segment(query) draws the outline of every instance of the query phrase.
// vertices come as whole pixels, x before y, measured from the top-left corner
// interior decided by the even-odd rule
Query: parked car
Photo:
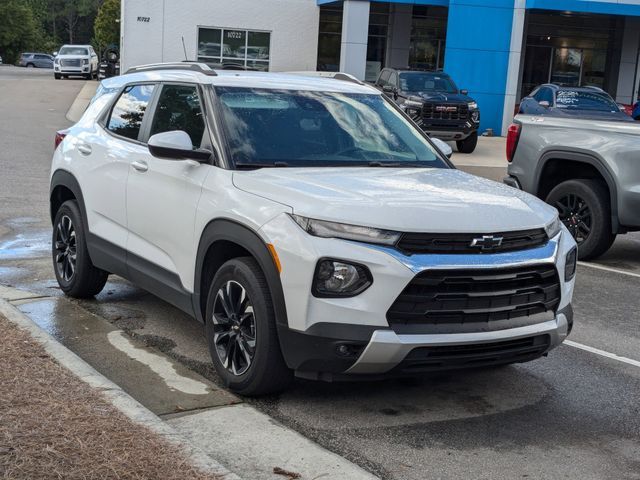
[[[53,226],[52,252],[55,274],[62,291],[75,298],[98,295],[110,274],[119,274],[204,322],[212,360],[221,379],[234,391],[254,396],[283,389],[294,375],[323,380],[399,375],[530,361],[559,345],[571,331],[576,251],[575,241],[559,221],[557,211],[529,194],[456,170],[404,113],[378,90],[342,73],[328,78],[292,74],[212,70],[203,64],[178,63],[136,67],[124,75],[104,80],[79,123],[57,136],[51,171],[50,209]]]
[[[51,55],[44,53],[22,53],[19,58],[18,65],[22,67],[33,68],[53,68],[53,58]]]
[[[70,76],[82,76],[88,79],[97,78],[99,70],[99,61],[96,53],[91,45],[64,45],[56,54],[54,62],[54,75],[55,79],[66,78]]]
[[[3,60],[1,56],[0,57],[0,65],[3,64]]]
[[[634,104],[631,109],[631,113],[630,114],[633,119],[637,121],[640,120],[640,101]]]
[[[628,122],[633,121],[606,92],[597,87],[566,87],[553,84],[545,84],[534,89],[530,95],[522,99],[520,104],[519,113],[531,115],[550,116],[557,116],[601,120],[624,121]]]
[[[505,179],[505,183],[533,194],[559,209],[561,220],[576,239],[580,259],[590,259],[598,257],[608,250],[618,234],[640,230],[640,168],[638,161],[640,154],[640,125],[633,121],[601,120],[595,122],[591,119],[564,115],[542,116],[521,114],[516,116],[508,131],[507,144],[508,175]]]
[[[422,129],[432,137],[450,141],[455,141],[459,152],[466,153],[473,153],[477,144],[480,113],[477,103],[469,96],[467,90],[459,90],[449,75],[443,72],[435,72],[384,68],[374,84],[394,101],[414,119]]]

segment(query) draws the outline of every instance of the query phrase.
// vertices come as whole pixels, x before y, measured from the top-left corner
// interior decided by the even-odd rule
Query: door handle
[[[144,161],[139,161],[137,160],[132,162],[132,167],[136,170],[140,172],[146,172],[148,169],[148,164]]]
[[[90,145],[82,143],[77,145],[77,149],[81,154],[86,156],[91,154],[92,153],[92,149]]]

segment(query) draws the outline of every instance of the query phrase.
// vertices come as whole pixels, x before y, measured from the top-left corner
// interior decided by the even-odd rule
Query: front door
[[[143,271],[161,283],[152,288],[164,288],[168,285],[174,290],[193,291],[193,271],[198,241],[194,237],[195,218],[203,182],[210,168],[209,164],[200,164],[194,161],[155,158],[148,154],[143,160],[131,165],[127,186],[127,213],[129,234],[127,245],[128,254],[127,259],[132,280],[136,281],[136,275]],[[157,97],[147,137],[167,131],[181,130],[188,133],[195,148],[208,145],[200,93],[197,84],[164,84]]]

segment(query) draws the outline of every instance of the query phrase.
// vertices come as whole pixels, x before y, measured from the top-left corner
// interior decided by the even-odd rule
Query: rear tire
[[[252,257],[241,257],[226,262],[216,273],[208,293],[206,312],[206,333],[213,364],[224,385],[233,391],[246,396],[255,396],[278,392],[286,388],[292,380],[292,371],[286,366],[280,348],[272,299],[264,273]]]
[[[459,152],[462,153],[468,154],[472,153],[475,149],[477,145],[478,140],[478,136],[477,131],[472,133],[472,134],[464,140],[456,141],[456,145]]]
[[[94,266],[90,258],[86,243],[84,219],[83,219],[76,200],[68,200],[62,204],[56,213],[53,225],[52,244],[52,255],[54,271],[60,288],[66,295],[76,298],[86,298],[95,296],[103,289],[109,273]]]
[[[563,182],[553,188],[545,201],[559,210],[560,218],[572,234],[578,245],[578,259],[583,260],[594,259],[609,250],[617,235],[612,233],[610,199],[608,191],[601,181],[590,179],[577,179]]]

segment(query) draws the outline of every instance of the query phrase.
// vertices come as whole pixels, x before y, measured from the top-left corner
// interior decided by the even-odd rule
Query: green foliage
[[[97,47],[100,51],[112,44],[119,45],[120,33],[120,0],[105,0],[98,12],[94,25],[94,40]]]
[[[64,43],[73,43],[84,44],[89,43],[94,33],[94,21],[103,1],[99,0],[0,0],[0,53],[3,57],[5,62],[15,62],[19,54],[24,51],[38,51],[50,53],[58,49]]]
[[[36,41],[37,31],[37,24],[30,6],[23,0],[3,0],[0,4],[0,40],[0,55],[2,55],[4,63],[15,63],[20,53],[30,47]]]

